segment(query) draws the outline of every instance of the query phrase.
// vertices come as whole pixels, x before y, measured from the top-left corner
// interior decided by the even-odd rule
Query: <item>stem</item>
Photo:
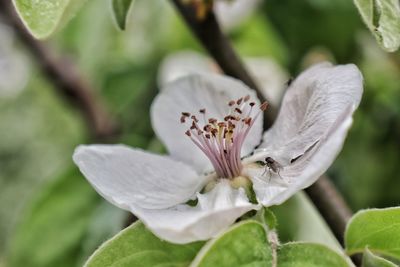
[[[111,116],[107,113],[103,104],[88,83],[78,74],[79,72],[71,62],[64,58],[56,57],[46,45],[34,39],[22,24],[10,1],[0,1],[0,14],[3,15],[7,22],[15,31],[19,38],[33,57],[38,66],[49,81],[53,83],[55,89],[61,95],[67,99],[70,103],[78,108],[84,116],[92,137],[98,140],[108,140],[116,134],[116,123],[111,120]]]
[[[195,13],[192,7],[183,3],[179,0],[171,0],[186,22],[188,26],[206,49],[214,58],[221,68],[226,74],[241,80],[250,87],[257,91],[258,96],[261,100],[265,99],[261,93],[260,89],[248,73],[237,55],[228,39],[222,32],[212,11],[201,21],[196,18]],[[352,213],[342,196],[326,176],[322,176],[317,182],[306,190],[307,193],[331,229],[338,241],[343,245],[343,234],[347,223]],[[275,114],[271,114],[274,116],[265,117],[267,124],[264,124],[265,127],[272,125]]]

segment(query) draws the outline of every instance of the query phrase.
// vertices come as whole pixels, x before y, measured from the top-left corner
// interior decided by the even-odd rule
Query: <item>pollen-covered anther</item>
[[[207,121],[211,124],[215,124],[217,121],[217,119],[213,118],[211,118]]]

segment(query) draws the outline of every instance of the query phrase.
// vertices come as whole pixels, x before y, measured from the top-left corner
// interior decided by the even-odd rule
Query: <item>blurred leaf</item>
[[[397,266],[393,263],[385,259],[373,254],[370,250],[366,249],[364,252],[363,256],[362,267],[395,267]]]
[[[85,266],[90,267],[121,266],[133,266],[137,267],[158,266],[188,266],[196,254],[203,244],[203,242],[199,242],[182,245],[171,244],[158,238],[145,228],[141,222],[136,222],[105,243],[90,257]]]
[[[246,22],[241,24],[240,26],[232,35],[235,47],[242,55],[254,57],[268,57],[273,58],[282,65],[286,65],[288,60],[288,53],[286,45],[276,32],[271,22],[260,15],[252,15]]]
[[[365,23],[369,29],[383,49],[389,52],[394,52],[399,48],[400,44],[400,4],[398,0],[354,0],[355,4],[357,7]]]
[[[278,224],[277,229],[281,240],[285,242],[292,241],[303,241],[323,244],[333,249],[340,251],[341,247],[335,238],[324,220],[304,192],[300,192],[281,205],[272,207],[271,208],[277,218]]]
[[[278,252],[278,257],[279,267],[322,267],[320,266],[329,267],[347,267],[349,266],[345,258],[334,251],[325,246],[319,244],[307,243],[288,243],[282,246],[281,246]]]
[[[10,253],[9,262],[10,266],[15,267],[23,266],[38,267],[67,267],[76,266],[80,245],[90,220],[93,211],[99,200],[97,193],[93,190],[89,184],[78,172],[76,167],[51,184],[42,192],[37,200],[33,202],[31,208],[22,222],[17,228]]]
[[[104,200],[103,200],[94,211],[87,229],[84,239],[81,244],[82,250],[80,257],[80,262],[79,266],[82,266],[83,264],[94,251],[104,242],[108,239],[115,235],[122,229],[123,229],[127,219],[128,212],[124,210],[118,208]]]
[[[400,208],[388,208],[386,209],[374,209],[359,211],[354,215],[348,224],[345,234],[345,244],[347,253],[351,255],[356,253],[360,253],[367,247],[373,252],[377,252],[380,254],[400,259]]]
[[[268,240],[266,231],[263,225],[255,221],[248,220],[231,227],[230,229],[214,239],[208,242],[200,251],[191,265],[194,267],[212,267],[251,266],[255,267],[268,266],[272,261],[272,255]]]
[[[12,0],[20,17],[27,28],[34,37],[40,39],[44,39],[48,37],[72,18],[79,9],[84,4],[86,0],[44,0],[40,1],[34,0]]]
[[[348,62],[350,57],[354,57],[355,39],[360,23],[357,13],[352,2],[347,0],[305,0],[301,1],[295,0],[270,0],[265,2],[265,9],[267,17],[278,32],[286,45],[290,60],[289,64],[291,72],[299,70],[299,64],[303,56],[313,47],[324,47],[333,53],[338,62]]]
[[[114,17],[116,21],[117,25],[121,30],[125,30],[129,12],[130,9],[133,4],[134,0],[112,0],[112,9]]]

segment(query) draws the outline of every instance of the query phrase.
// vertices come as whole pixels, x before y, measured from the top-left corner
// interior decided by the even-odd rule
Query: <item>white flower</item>
[[[168,149],[169,156],[157,155],[121,145],[101,145],[79,146],[74,153],[73,159],[87,179],[101,195],[116,206],[131,211],[140,219],[159,237],[175,243],[183,243],[209,239],[225,229],[244,213],[265,206],[280,204],[298,191],[314,183],[327,169],[340,151],[352,120],[352,113],[359,103],[362,92],[362,76],[355,65],[333,66],[326,63],[317,65],[307,70],[295,80],[285,94],[280,112],[274,126],[262,135],[262,119],[266,104],[261,104],[253,91],[235,79],[213,74],[188,76],[170,83],[156,98],[151,108],[152,123],[155,131]],[[251,202],[245,191],[249,189],[251,183],[257,199]],[[277,162],[271,170],[264,164],[267,156]],[[184,204],[193,199],[199,200],[196,205]],[[254,151],[261,141],[260,148]]]
[[[211,59],[197,52],[188,50],[173,53],[167,56],[160,65],[158,77],[158,85],[162,88],[165,84],[187,75],[192,74],[222,73],[217,64]],[[244,58],[244,62],[251,75],[262,91],[263,96],[271,102],[275,106],[279,106],[283,93],[287,87],[288,75],[273,59],[265,57],[249,57]]]

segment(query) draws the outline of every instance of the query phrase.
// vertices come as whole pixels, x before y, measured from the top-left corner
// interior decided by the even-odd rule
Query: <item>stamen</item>
[[[203,108],[198,111],[203,118],[201,124],[195,115],[188,112],[182,112],[181,123],[186,123],[186,118],[191,118],[191,123],[189,128],[185,133],[193,142],[210,160],[218,176],[225,178],[233,178],[241,175],[242,168],[241,157],[241,149],[246,137],[255,121],[258,117],[268,106],[267,101],[260,105],[260,110],[252,108],[256,102],[249,102],[251,96],[248,95],[228,102],[229,112],[221,122],[215,118],[205,118],[206,110]]]

